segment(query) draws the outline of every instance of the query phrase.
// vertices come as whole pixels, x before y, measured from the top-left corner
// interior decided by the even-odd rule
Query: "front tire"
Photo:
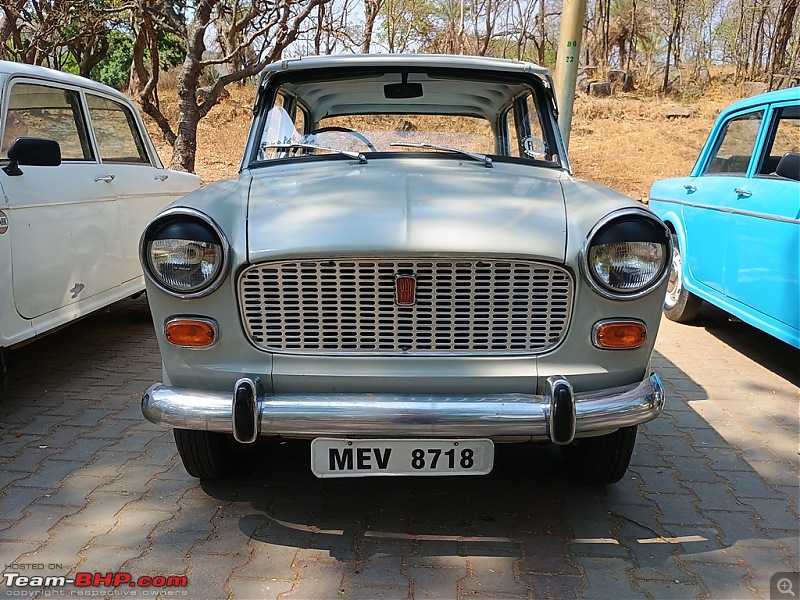
[[[686,290],[683,284],[683,262],[680,248],[677,242],[677,238],[673,234],[673,250],[672,265],[663,307],[663,312],[668,319],[681,323],[686,323],[695,319],[699,311],[703,300]]]
[[[237,453],[233,437],[216,432],[174,429],[174,437],[177,448],[185,469],[192,476],[201,479],[215,479],[223,477],[233,472],[237,462]]]
[[[623,427],[610,434],[594,437],[576,439],[569,446],[562,446],[563,451],[573,465],[582,480],[586,483],[592,485],[604,485],[616,483],[623,477],[628,468],[635,443],[638,426]]]

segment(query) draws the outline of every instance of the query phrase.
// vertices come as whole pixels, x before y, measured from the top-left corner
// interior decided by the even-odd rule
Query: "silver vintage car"
[[[286,60],[267,67],[258,86],[253,122],[238,178],[206,186],[168,207],[147,226],[139,247],[163,362],[163,381],[145,391],[141,407],[147,420],[172,428],[186,471],[199,478],[221,477],[237,465],[238,454],[261,436],[311,439],[311,469],[319,478],[382,475],[479,475],[493,469],[495,443],[553,443],[561,446],[579,476],[593,484],[616,483],[627,470],[639,425],[657,416],[665,404],[662,384],[649,367],[670,265],[670,235],[663,223],[640,204],[604,187],[573,178],[558,126],[552,79],[545,69],[529,63],[477,57],[418,55],[321,56]]]

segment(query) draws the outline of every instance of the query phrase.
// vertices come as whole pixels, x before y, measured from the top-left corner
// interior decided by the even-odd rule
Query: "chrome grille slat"
[[[256,346],[269,351],[320,354],[336,353],[385,354],[534,354],[546,351],[557,345],[566,333],[572,302],[572,280],[567,271],[557,266],[533,261],[490,259],[415,259],[286,260],[256,264],[244,271],[239,279],[239,300],[246,333]],[[395,277],[403,274],[414,275],[417,281],[416,303],[412,306],[398,306],[395,302]]]

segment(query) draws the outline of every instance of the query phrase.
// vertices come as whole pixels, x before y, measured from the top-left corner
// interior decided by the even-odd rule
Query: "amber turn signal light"
[[[631,349],[640,347],[647,341],[647,332],[646,327],[642,322],[628,321],[604,321],[596,324],[593,330],[593,342],[598,348],[609,349]]]
[[[181,318],[168,321],[165,326],[165,334],[167,339],[171,344],[182,347],[197,348],[209,346],[213,344],[217,338],[217,332],[215,324],[210,321],[198,319],[189,319]]]

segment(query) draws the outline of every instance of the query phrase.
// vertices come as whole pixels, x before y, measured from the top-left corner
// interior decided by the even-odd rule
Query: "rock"
[[[743,90],[746,96],[753,96],[765,93],[770,89],[767,83],[749,81],[743,83]]]
[[[613,92],[613,85],[611,82],[603,81],[601,82],[594,82],[589,85],[589,94],[592,96],[597,96],[604,97],[611,96]]]
[[[607,79],[621,88],[623,92],[631,92],[634,88],[634,78],[631,73],[623,70],[609,70]]]
[[[690,110],[684,107],[680,106],[671,106],[667,111],[665,115],[667,119],[686,118],[689,118],[692,114]]]

